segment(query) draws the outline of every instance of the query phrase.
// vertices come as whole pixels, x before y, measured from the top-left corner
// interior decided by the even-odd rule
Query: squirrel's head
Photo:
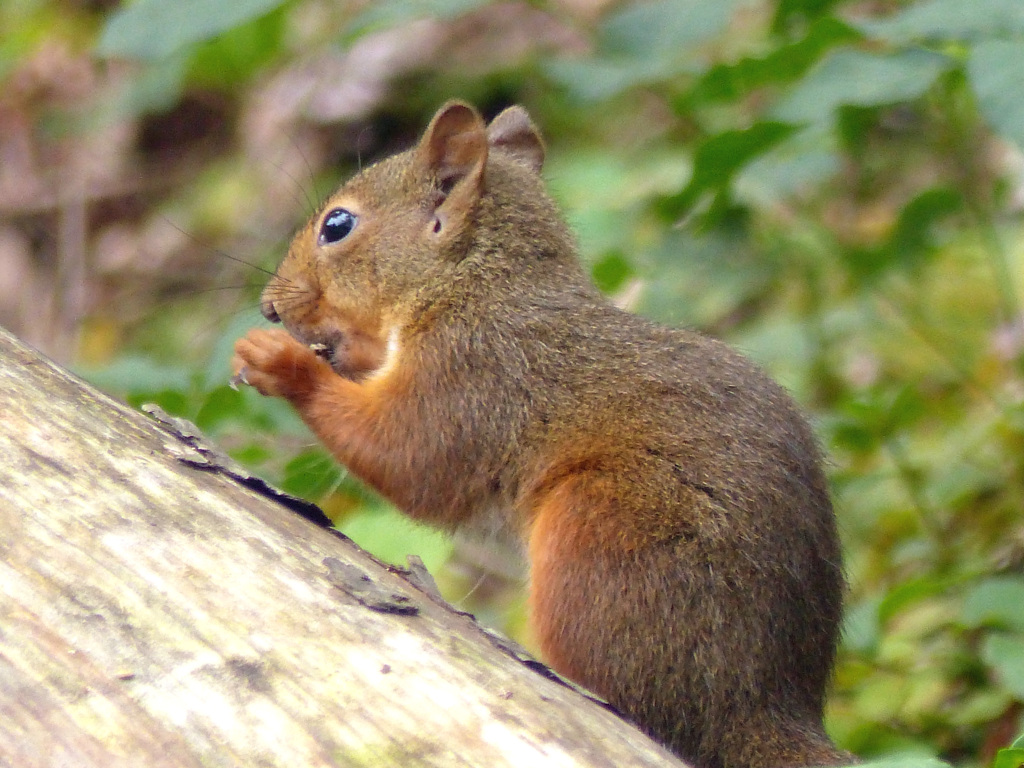
[[[487,126],[475,109],[454,100],[437,111],[417,146],[366,168],[336,191],[293,239],[288,254],[262,295],[262,313],[272,321],[281,321],[299,340],[317,347],[342,375],[359,376],[381,364],[390,327],[410,319],[402,316],[425,292],[436,291],[452,280],[460,262],[473,252],[500,250],[501,243],[481,244],[477,238],[492,239],[508,228],[499,221],[495,227],[486,222],[511,217],[513,229],[519,222],[520,212],[501,213],[497,208],[522,208],[514,202],[517,196],[546,198],[539,173],[545,155],[542,139],[525,110],[517,106],[505,110]]]

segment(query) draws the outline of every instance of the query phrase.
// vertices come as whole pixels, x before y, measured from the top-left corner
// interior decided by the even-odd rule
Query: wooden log
[[[316,508],[275,495],[190,433],[188,423],[162,425],[93,389],[0,330],[0,766],[85,768],[227,766],[678,766],[683,764],[593,699],[557,681],[539,665],[440,600],[420,573],[417,579],[382,565],[339,534],[318,525]]]

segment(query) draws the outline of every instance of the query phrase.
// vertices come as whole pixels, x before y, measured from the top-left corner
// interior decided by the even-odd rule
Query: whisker
[[[311,297],[311,292],[306,289],[298,287],[272,285],[267,293],[275,299],[280,298],[287,299],[291,298],[298,299],[305,299]]]
[[[293,200],[302,207],[304,207],[309,211],[315,210],[317,206],[316,202],[312,199],[307,191],[294,175],[293,175],[281,165],[275,162],[270,163],[283,175],[293,183],[294,187],[292,194]],[[297,188],[301,193],[301,198],[294,192]]]
[[[249,283],[247,284],[241,284],[220,286],[198,289],[194,289],[189,292],[189,295],[199,295],[223,291],[237,290],[256,289],[260,287],[255,284]]]
[[[233,286],[225,286],[197,289],[191,287],[184,291],[171,287],[164,295],[150,299],[147,303],[149,313],[160,309],[181,304],[197,298],[203,294],[208,294],[226,291],[243,291],[256,287],[249,285],[237,285]],[[243,311],[260,308],[260,303],[239,296],[242,306],[232,312]]]
[[[216,248],[204,242],[194,235],[178,225],[170,219],[165,216],[161,217],[172,227],[195,243],[208,249],[217,255],[224,258],[254,269],[268,276],[272,277],[276,277],[276,272],[265,268],[253,263],[232,255],[218,248]]]
[[[288,295],[293,295],[310,294],[310,289],[299,284],[288,281],[282,282],[283,278],[277,277],[278,278],[268,284],[269,290],[275,294]]]
[[[302,159],[308,173],[314,199],[309,201],[309,195],[303,190],[308,202],[310,202],[310,212],[315,211],[324,199],[324,196],[317,187],[316,176],[307,156],[297,141],[290,135],[288,137],[290,142],[297,151]],[[297,180],[293,179],[297,185]]]
[[[259,311],[259,304],[248,304],[228,310],[213,313],[210,325],[214,327],[218,326],[229,318],[237,317],[245,314],[254,312],[258,314],[258,318],[257,322],[267,322]]]
[[[467,600],[474,595],[487,579],[488,575],[486,572],[482,572],[481,574],[474,584],[461,597],[454,601],[454,605],[459,606],[464,605]]]

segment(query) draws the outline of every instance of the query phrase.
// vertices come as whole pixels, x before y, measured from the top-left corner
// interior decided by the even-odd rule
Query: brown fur
[[[288,330],[255,330],[237,343],[235,365],[261,393],[288,398],[337,459],[415,518],[451,529],[500,507],[529,543],[532,626],[552,667],[596,691],[684,757],[706,768],[774,767],[849,762],[822,730],[822,710],[837,641],[843,585],[834,519],[813,435],[788,397],[757,368],[723,344],[693,333],[665,328],[613,308],[590,284],[578,264],[575,244],[539,178],[544,146],[524,110],[512,107],[487,127],[472,108],[453,101],[439,111],[417,147],[373,165],[344,185],[297,235],[281,268],[264,293],[264,311]],[[359,217],[352,232],[335,244],[317,243],[322,220],[340,206]],[[319,357],[307,345],[327,345]]]

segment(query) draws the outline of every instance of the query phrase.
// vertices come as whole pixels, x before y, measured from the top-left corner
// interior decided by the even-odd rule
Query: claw
[[[229,381],[229,386],[237,392],[240,384],[249,386],[250,384],[247,378],[247,367],[243,366],[238,373],[231,377]]]

